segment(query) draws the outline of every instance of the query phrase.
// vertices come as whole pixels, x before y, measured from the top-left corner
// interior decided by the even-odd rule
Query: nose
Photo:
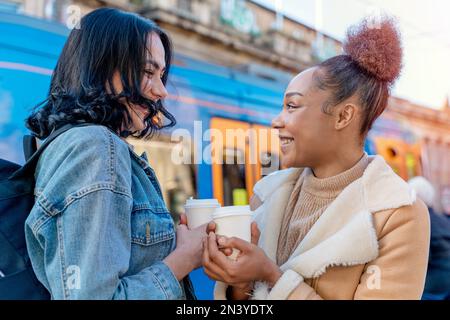
[[[153,97],[154,95],[155,100],[161,100],[167,97],[168,96],[168,92],[164,84],[160,78],[152,87],[152,90],[151,90]]]
[[[281,111],[272,121],[272,128],[278,129],[283,128],[285,124],[284,125],[284,120]]]

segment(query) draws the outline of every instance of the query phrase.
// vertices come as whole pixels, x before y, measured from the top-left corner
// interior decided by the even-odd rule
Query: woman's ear
[[[336,107],[336,116],[335,129],[337,130],[341,130],[349,126],[356,117],[357,111],[358,110],[357,106],[352,103],[346,103],[341,106]]]

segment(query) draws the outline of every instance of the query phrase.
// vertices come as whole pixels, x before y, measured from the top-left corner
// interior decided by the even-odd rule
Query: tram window
[[[223,156],[223,168],[222,172],[223,176],[224,206],[237,205],[243,205],[248,204],[248,201],[246,189],[245,160],[245,155],[241,150],[231,149],[225,149]]]
[[[143,141],[134,139],[130,139],[130,143],[134,145],[136,153],[140,155],[145,151],[149,162],[158,177],[165,202],[175,222],[179,221],[180,214],[184,212],[184,205],[186,200],[191,196],[195,197],[196,192],[195,185],[195,164],[175,164],[171,159],[172,151],[175,146],[174,144],[161,137],[162,142],[157,140],[149,141]]]

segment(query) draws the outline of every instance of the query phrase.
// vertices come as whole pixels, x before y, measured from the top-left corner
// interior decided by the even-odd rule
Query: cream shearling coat
[[[256,282],[253,299],[420,299],[423,291],[428,259],[430,230],[428,210],[421,200],[416,199],[415,193],[409,187],[407,183],[398,177],[380,156],[371,156],[363,176],[346,187],[324,212],[292,254],[286,263],[280,266],[283,274],[271,290],[265,283]],[[273,261],[276,261],[277,244],[282,220],[288,200],[295,183],[301,174],[303,169],[292,168],[275,172],[259,181],[254,188],[254,193],[262,203],[255,211],[255,219],[261,232],[259,245]],[[215,299],[225,299],[226,284],[217,281],[214,294]]]

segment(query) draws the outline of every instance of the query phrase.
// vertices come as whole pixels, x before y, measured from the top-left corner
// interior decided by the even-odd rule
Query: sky
[[[378,16],[382,14],[394,15],[398,20],[403,42],[404,53],[403,70],[400,78],[393,89],[393,95],[406,99],[418,104],[437,109],[442,108],[446,99],[450,94],[450,0],[444,0],[257,0],[255,1],[273,8],[280,8],[283,13],[288,12],[289,17],[294,18],[299,21],[339,40],[343,40],[348,27],[358,22],[365,16]]]

